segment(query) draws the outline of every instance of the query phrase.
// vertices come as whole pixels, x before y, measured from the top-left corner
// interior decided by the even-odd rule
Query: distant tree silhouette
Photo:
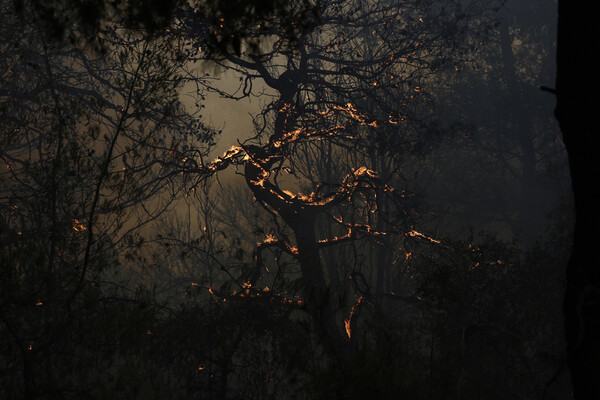
[[[107,341],[98,341],[94,333],[112,315],[117,332],[129,317],[130,306],[114,306],[121,301],[139,304],[135,294],[119,289],[115,278],[109,283],[102,278],[109,271],[119,274],[118,266],[124,258],[136,256],[141,244],[138,229],[165,212],[179,188],[172,148],[193,140],[197,154],[207,150],[214,134],[183,108],[177,92],[183,82],[177,57],[177,47],[168,41],[139,41],[116,29],[108,29],[102,37],[106,51],[101,55],[95,55],[46,37],[33,17],[27,23],[14,19],[3,20],[0,30],[0,178],[0,344],[0,398],[32,398],[61,395],[76,389],[68,380],[90,384],[98,377],[93,367],[84,371],[75,366],[93,359],[103,366],[120,351],[112,329],[104,325]],[[9,15],[12,3],[2,0],[0,6],[3,15]],[[132,337],[146,334],[135,326],[133,317],[130,325]],[[139,322],[149,316],[142,311]],[[84,350],[90,343],[93,351]]]

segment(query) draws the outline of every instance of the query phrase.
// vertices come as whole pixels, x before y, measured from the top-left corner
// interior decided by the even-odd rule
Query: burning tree
[[[254,270],[247,277],[244,289],[254,288],[265,272],[264,249],[276,248],[294,258],[299,266],[303,291],[303,303],[331,356],[339,361],[351,359],[351,319],[347,317],[345,334],[332,299],[343,295],[333,284],[333,274],[326,273],[320,254],[322,249],[366,238],[377,240],[393,236],[406,240],[433,239],[415,230],[415,212],[408,193],[397,186],[402,176],[394,159],[407,148],[418,146],[428,139],[432,131],[423,118],[432,112],[426,89],[428,75],[452,65],[458,53],[459,35],[482,26],[470,19],[460,5],[453,2],[393,1],[324,1],[307,8],[306,3],[292,1],[286,10],[267,19],[257,18],[242,41],[232,34],[226,15],[216,13],[210,30],[205,29],[200,13],[190,12],[181,16],[175,35],[184,35],[188,39],[187,55],[191,61],[209,62],[239,75],[239,87],[233,91],[224,90],[216,79],[203,81],[204,88],[232,101],[257,96],[264,101],[262,111],[254,116],[255,135],[235,145],[211,163],[199,158],[180,166],[192,189],[211,176],[229,167],[242,168],[245,183],[257,202],[271,216],[276,229],[256,246]],[[326,176],[310,163],[310,153],[325,150],[336,166]],[[320,220],[331,225],[330,236],[320,237],[316,226]],[[356,306],[374,298],[368,285],[362,289]],[[353,166],[340,160],[353,160]],[[387,171],[377,171],[384,164]]]

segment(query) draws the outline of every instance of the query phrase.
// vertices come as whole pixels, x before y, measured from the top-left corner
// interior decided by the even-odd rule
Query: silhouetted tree
[[[556,88],[557,104],[555,113],[560,125],[569,159],[576,218],[572,253],[566,272],[567,283],[564,308],[568,359],[576,399],[594,399],[600,397],[600,362],[600,286],[600,265],[595,247],[598,241],[598,224],[600,220],[600,210],[595,201],[597,197],[594,183],[600,179],[600,174],[596,159],[599,142],[596,125],[594,96],[600,86],[598,74],[589,59],[589,46],[596,42],[597,35],[593,28],[596,19],[582,4],[559,0],[559,20],[558,27]]]
[[[119,307],[119,301],[135,305],[146,297],[121,290],[118,276],[106,283],[107,272],[113,275],[123,256],[136,254],[142,241],[138,230],[159,216],[179,192],[177,161],[172,150],[193,138],[196,154],[205,151],[214,134],[183,108],[178,98],[178,88],[183,84],[176,48],[170,40],[140,42],[119,31],[116,24],[103,35],[106,52],[98,56],[48,40],[33,17],[26,25],[14,20],[5,20],[0,30],[1,73],[0,78],[0,157],[2,161],[0,176],[0,334],[2,342],[0,396],[8,398],[50,396],[64,396],[71,391],[92,394],[103,379],[99,372],[123,348],[116,337],[127,329],[125,321],[131,318],[132,337],[144,335],[145,329],[135,325],[150,316],[140,311],[139,319],[132,317],[134,307]],[[81,370],[77,365],[98,358],[98,366]],[[115,325],[105,325],[105,340],[97,336],[112,315]],[[4,12],[13,5],[4,0],[0,5]]]

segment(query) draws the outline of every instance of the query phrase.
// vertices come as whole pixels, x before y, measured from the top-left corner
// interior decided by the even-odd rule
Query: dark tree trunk
[[[292,230],[296,241],[297,250],[295,255],[300,265],[304,290],[304,301],[305,309],[313,320],[318,333],[326,348],[342,367],[352,358],[350,347],[341,330],[337,325],[331,290],[326,281],[323,266],[320,255],[318,242],[315,236],[316,220],[318,213],[316,209],[305,204],[284,199],[281,195],[279,188],[266,180],[267,173],[279,156],[268,156],[258,151],[251,155],[246,163],[244,175],[248,186],[255,196],[256,200],[268,210],[279,215]]]
[[[573,248],[566,275],[567,283],[564,306],[568,362],[576,399],[600,399],[600,258],[597,247],[600,239],[600,206],[595,186],[600,183],[599,155],[598,118],[597,96],[600,88],[597,67],[593,54],[597,51],[596,16],[582,1],[560,0],[559,5],[558,39],[557,46],[557,75],[556,84],[557,102],[556,113],[569,159],[576,216]]]
[[[324,272],[315,235],[315,225],[314,218],[307,217],[295,224],[291,225],[295,236],[298,249],[298,256],[305,288],[304,299],[306,309],[314,321],[317,329],[325,345],[338,362],[346,364],[352,356],[350,347],[345,339],[341,330],[336,323],[336,314],[334,308],[334,295],[325,280]]]

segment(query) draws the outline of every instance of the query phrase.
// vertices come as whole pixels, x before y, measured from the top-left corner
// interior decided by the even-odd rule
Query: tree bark
[[[334,359],[342,366],[352,359],[350,347],[336,321],[336,315],[333,305],[330,289],[327,284],[320,255],[318,242],[315,236],[316,220],[318,213],[316,209],[305,204],[293,202],[282,197],[278,187],[266,180],[267,173],[278,159],[277,155],[266,154],[267,151],[254,148],[255,154],[250,154],[245,166],[244,174],[247,184],[258,202],[268,209],[280,216],[293,231],[297,246],[295,255],[300,265],[304,290],[304,306],[314,323],[317,331],[324,345]]]
[[[575,399],[600,399],[600,268],[599,255],[596,248],[599,239],[600,207],[596,202],[595,186],[600,182],[600,174],[596,152],[599,148],[597,109],[591,97],[598,96],[600,86],[596,64],[593,60],[596,44],[595,16],[583,2],[561,0],[559,4],[558,38],[557,45],[557,74],[556,85],[557,103],[555,114],[560,126],[569,160],[576,217],[573,248],[566,272],[566,288],[564,308],[568,364],[570,371]]]

